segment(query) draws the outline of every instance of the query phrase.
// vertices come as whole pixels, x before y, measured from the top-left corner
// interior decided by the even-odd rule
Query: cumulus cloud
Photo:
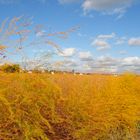
[[[110,34],[102,34],[97,36],[98,39],[111,39],[115,37],[117,35],[114,33]]]
[[[88,60],[87,64],[89,68],[90,67],[91,72],[98,73],[116,73],[118,70],[118,66],[117,68],[118,61],[115,59],[111,57],[107,56],[103,56],[99,57],[95,59],[93,60],[95,61],[89,62]]]
[[[134,57],[128,57],[123,59],[122,64],[122,65],[127,66],[131,66],[135,65],[136,66],[140,66],[140,58],[136,56]]]
[[[140,74],[140,57],[135,56],[133,57],[129,57],[122,59],[122,60],[120,64],[120,68],[121,66],[122,71],[128,71],[135,72]]]
[[[52,69],[56,70],[65,71],[69,71],[76,70],[78,67],[79,65],[80,64],[75,61],[71,59],[66,59],[68,60],[59,60],[53,63],[52,65]]]
[[[129,45],[132,46],[140,46],[140,37],[136,38],[130,38],[128,42]]]
[[[91,71],[91,72],[104,73],[119,73],[127,71],[133,72],[140,73],[140,57],[134,56],[134,57],[118,58],[114,58],[107,56],[103,56],[99,57],[95,59],[93,60],[95,61],[87,61],[87,64]]]
[[[91,43],[92,46],[97,48],[97,50],[105,50],[111,48],[111,46],[119,46],[124,44],[128,42],[128,40],[126,36],[122,36],[122,37],[117,35],[117,34],[113,32],[114,33],[108,34],[102,34],[98,35],[95,37],[93,39]],[[139,42],[138,44],[139,41],[139,38],[135,39],[137,38],[133,39],[130,39],[129,44],[133,45],[132,44],[132,42],[135,42],[138,46]]]
[[[92,55],[89,51],[85,52],[79,52],[79,57],[81,61],[89,61],[93,60]]]
[[[134,0],[84,0],[83,4],[82,5],[83,8],[85,12],[87,12],[91,10],[93,10],[103,12],[110,14],[112,13],[113,14],[119,14],[123,15],[121,14],[125,13],[126,9],[131,5]]]
[[[74,55],[76,51],[76,49],[74,48],[67,48],[65,49],[60,52],[58,52],[58,55],[61,56],[66,57],[70,57]]]
[[[78,55],[79,59],[77,58],[73,59],[72,57],[68,57],[64,59],[60,59],[52,60],[50,58],[49,62],[47,58],[47,61],[45,59],[41,59],[41,62],[38,58],[37,61],[30,61],[30,69],[32,65],[33,66],[39,66],[48,67],[48,65],[50,69],[65,71],[71,71],[73,70],[78,72],[82,72],[99,73],[111,73],[111,74],[115,73],[119,73],[126,72],[126,71],[138,73],[140,74],[140,57],[136,56],[126,57],[120,58],[116,58],[109,56],[102,56],[94,58],[92,56],[90,52],[80,52],[76,55]],[[44,61],[46,61],[46,62],[45,64]]]
[[[140,74],[140,57],[135,56],[131,57],[118,58],[114,58],[110,56],[102,56],[95,58],[91,60],[89,59],[88,59],[84,61],[81,60],[82,63],[80,63],[77,61],[68,61],[68,65],[66,61],[65,62],[64,64],[65,68],[73,69],[77,71],[85,72],[100,73],[119,73],[126,72],[126,71],[138,73]]]
[[[86,10],[94,9],[97,10],[106,10],[111,9],[117,7],[129,5],[132,1],[133,0],[103,0],[105,1],[101,0],[85,0],[83,4],[83,8]]]
[[[105,50],[110,48],[110,45],[107,41],[99,39],[95,39],[92,43],[91,45],[97,47],[97,50]]]
[[[116,34],[114,33],[110,34],[103,34],[99,35],[93,40],[91,44],[93,47],[97,47],[97,50],[105,50],[110,48],[111,46],[108,42],[109,39],[111,39],[115,38]]]
[[[83,8],[84,14],[85,15],[87,15],[88,12],[93,10],[96,11],[106,14],[111,15],[115,14],[119,16],[117,17],[118,19],[122,17],[127,10],[135,1],[136,0],[57,0],[62,4],[66,4],[76,2],[81,2],[81,7]]]

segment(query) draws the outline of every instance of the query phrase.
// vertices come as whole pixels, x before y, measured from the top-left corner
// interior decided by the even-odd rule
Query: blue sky
[[[59,66],[57,65],[57,69],[65,69],[70,70],[74,69],[78,71],[89,72],[102,72],[113,73],[125,71],[129,71],[136,72],[140,73],[140,27],[139,29],[140,21],[140,2],[137,0],[72,0],[0,0],[0,23],[8,17],[11,18],[16,17],[23,15],[26,17],[33,17],[33,24],[41,24],[45,26],[50,31],[66,31],[73,27],[77,26],[81,27],[74,32],[70,34],[68,40],[58,39],[54,39],[57,44],[61,47],[63,53],[62,54],[54,50],[56,53],[54,57],[53,63],[55,64],[51,67],[55,67],[55,65],[59,63]],[[33,47],[26,48],[25,51],[31,60],[34,53],[37,52],[41,52],[49,50],[53,50],[49,46],[41,47]],[[19,57],[14,56],[15,60]],[[44,33],[44,30],[40,31]]]

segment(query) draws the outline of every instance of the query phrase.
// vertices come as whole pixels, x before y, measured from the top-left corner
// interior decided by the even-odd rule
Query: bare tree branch
[[[61,48],[54,40],[53,42],[53,38],[57,38],[64,39],[68,38],[69,34],[73,32],[79,28],[78,26],[76,27],[74,27],[66,31],[57,32],[53,32],[51,33],[46,30],[43,25],[38,25],[34,26],[32,20],[32,18],[26,18],[23,16],[18,16],[20,17],[15,17],[11,19],[7,18],[1,23],[0,30],[0,60],[4,59],[8,56],[15,55],[20,55],[22,59],[22,61],[26,60],[27,62],[28,57],[24,50],[25,47],[29,47],[29,48],[33,46],[33,47],[40,46],[48,46],[48,45],[60,52],[62,53]]]

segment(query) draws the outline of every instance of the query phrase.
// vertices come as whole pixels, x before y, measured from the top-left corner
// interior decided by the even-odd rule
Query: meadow
[[[0,140],[139,140],[140,138],[140,76],[133,74],[125,74],[117,76],[109,75],[100,75],[96,74],[90,75],[57,74],[52,75],[45,73],[39,74],[41,73],[5,73],[1,72],[0,75]]]

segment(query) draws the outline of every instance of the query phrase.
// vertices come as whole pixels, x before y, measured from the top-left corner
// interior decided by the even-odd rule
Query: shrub
[[[21,69],[19,65],[17,64],[10,64],[12,65],[8,64],[3,64],[5,65],[2,65],[0,69],[5,72],[8,73],[20,72]]]
[[[32,74],[25,73],[19,74],[15,73],[11,74],[0,73],[0,140],[70,140],[140,140],[140,83],[140,76],[130,74],[118,75],[117,77],[104,75],[84,75],[60,74],[58,73],[53,75],[45,73],[41,74],[32,73]]]

